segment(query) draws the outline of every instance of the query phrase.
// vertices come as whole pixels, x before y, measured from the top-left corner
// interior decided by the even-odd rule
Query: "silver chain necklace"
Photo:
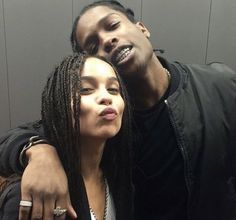
[[[104,215],[103,220],[106,220],[107,218],[107,213],[108,199],[109,194],[108,190],[108,186],[106,178],[104,178],[105,190],[105,202]],[[95,220],[98,220],[95,214],[95,213],[91,207],[89,207],[91,213]]]

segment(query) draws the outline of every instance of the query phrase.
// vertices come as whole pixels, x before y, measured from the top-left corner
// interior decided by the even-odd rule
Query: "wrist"
[[[19,160],[22,167],[25,168],[27,164],[30,154],[30,149],[34,146],[41,144],[49,144],[49,142],[45,139],[40,138],[42,137],[36,136],[32,136],[29,140],[27,144],[25,145],[20,153]]]
[[[25,154],[28,161],[29,162],[34,159],[40,159],[41,161],[42,157],[44,161],[50,154],[50,157],[52,157],[54,156],[52,155],[57,153],[55,147],[51,145],[48,143],[41,143],[36,145],[35,145],[30,148],[26,150]]]

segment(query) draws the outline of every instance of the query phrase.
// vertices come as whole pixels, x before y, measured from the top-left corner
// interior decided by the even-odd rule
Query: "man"
[[[236,136],[236,115],[233,111],[236,107],[236,74],[226,66],[220,64],[204,65],[188,65],[177,63],[171,63],[160,57],[156,57],[149,39],[150,33],[142,23],[134,21],[132,11],[126,10],[118,3],[107,1],[101,1],[86,7],[75,21],[71,37],[74,50],[84,50],[89,53],[105,57],[115,65],[127,86],[131,101],[134,107],[134,133],[137,138],[134,147],[134,161],[133,178],[135,189],[135,219],[153,219],[168,220],[178,219],[203,220],[208,219],[231,220],[236,218],[235,197],[235,189],[234,180],[236,176],[235,158]],[[27,126],[17,128],[2,137],[1,154],[1,172],[6,174],[23,170],[17,161],[7,160],[9,158],[16,160],[21,152],[21,159],[29,159],[22,178],[22,201],[32,201],[33,207],[21,207],[20,218],[26,220],[31,210],[32,218],[39,217],[46,219],[53,219],[52,210],[58,206],[67,209],[68,215],[75,216],[68,194],[66,176],[58,159],[55,148],[43,141],[43,133],[40,129],[40,124],[34,123],[31,127]],[[27,145],[28,139],[35,135],[39,135],[31,145]],[[31,146],[22,152],[22,145]],[[47,182],[39,181],[46,178]]]

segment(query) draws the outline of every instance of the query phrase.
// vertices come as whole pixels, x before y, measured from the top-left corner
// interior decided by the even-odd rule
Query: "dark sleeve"
[[[29,138],[33,136],[38,135],[43,137],[44,136],[43,131],[43,129],[41,121],[37,121],[29,123],[20,126],[14,129],[10,130],[4,134],[0,136],[0,175],[4,176],[8,176],[12,174],[13,173],[22,173],[23,169],[20,164],[19,161],[19,155],[22,149],[26,143],[28,143]]]
[[[3,220],[18,220],[19,209],[19,205],[21,196],[20,181],[20,179],[12,183],[6,187],[0,196],[0,219]]]

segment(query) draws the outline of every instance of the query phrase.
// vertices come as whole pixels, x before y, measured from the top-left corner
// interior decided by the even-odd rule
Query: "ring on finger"
[[[20,206],[28,207],[32,207],[32,201],[22,200],[20,202]]]
[[[53,210],[53,214],[58,217],[59,216],[60,216],[66,213],[67,211],[67,209],[64,209],[59,206],[58,206]]]

